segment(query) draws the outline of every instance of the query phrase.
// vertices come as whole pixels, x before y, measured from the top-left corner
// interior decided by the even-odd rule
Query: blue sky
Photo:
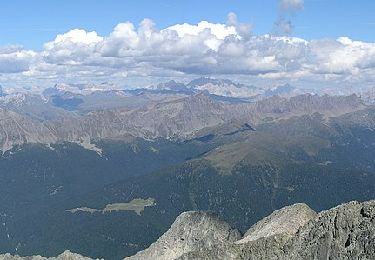
[[[65,0],[14,0],[0,2],[0,45],[19,44],[26,48],[38,50],[42,48],[43,43],[54,39],[57,34],[63,33],[75,28],[81,28],[89,31],[94,30],[100,35],[108,35],[117,23],[129,21],[137,25],[143,18],[151,18],[156,24],[159,30],[177,23],[196,23],[203,20],[207,20],[214,23],[225,23],[228,12],[235,12],[241,22],[252,23],[254,27],[253,32],[258,35],[272,32],[275,21],[280,14],[277,0],[191,0],[187,1],[177,0]],[[340,36],[347,36],[356,40],[369,41],[375,41],[375,12],[375,1],[371,0],[306,0],[302,11],[296,12],[291,18],[295,27],[291,34],[306,39],[329,38],[336,38]]]

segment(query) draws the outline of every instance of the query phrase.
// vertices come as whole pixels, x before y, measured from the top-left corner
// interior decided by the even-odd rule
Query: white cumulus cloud
[[[118,24],[108,36],[100,36],[95,31],[91,32],[76,28],[64,34],[57,35],[55,39],[44,44],[43,50],[38,52],[24,49],[18,46],[9,46],[0,48],[0,83],[8,81],[23,83],[27,81],[33,83],[43,81],[53,85],[56,81],[75,80],[95,81],[103,79],[120,82],[127,80],[137,83],[140,79],[145,78],[149,81],[154,78],[177,77],[192,77],[200,75],[217,75],[225,77],[248,77],[252,79],[283,80],[319,80],[323,81],[336,80],[356,80],[362,83],[375,81],[375,43],[358,41],[343,37],[337,39],[309,40],[287,36],[251,35],[251,25],[239,23],[235,14],[230,13],[226,24],[212,23],[205,21],[194,24],[178,24],[160,30],[150,19],[145,19],[137,26],[128,22]],[[280,2],[290,8],[298,9],[303,8],[303,1],[293,0]]]
[[[7,46],[0,48],[0,73],[18,73],[23,72],[29,70],[30,64],[31,66],[32,61],[36,55],[37,54],[33,51],[23,50],[22,47],[18,46]]]

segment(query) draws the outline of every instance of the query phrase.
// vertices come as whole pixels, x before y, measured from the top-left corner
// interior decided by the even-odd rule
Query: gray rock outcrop
[[[256,240],[262,238],[273,236],[279,234],[283,234],[289,236],[293,236],[297,232],[300,227],[304,226],[307,222],[316,217],[317,213],[305,204],[301,203],[298,203],[293,205],[285,207],[279,210],[274,211],[270,216],[266,217],[254,225],[247,231],[242,239],[236,242],[237,244],[241,244]]]
[[[291,242],[288,250],[287,259],[375,259],[375,200],[361,203],[357,202],[352,202],[338,206],[332,209],[319,213],[317,217],[300,229],[296,236]]]
[[[8,253],[9,254],[4,254],[0,255],[0,260],[92,260],[91,258],[85,257],[78,254],[73,253],[67,250],[58,256],[56,257],[52,257],[34,256],[29,256],[23,257],[15,255],[15,256]]]
[[[221,243],[208,242],[208,246],[201,242],[197,248],[195,243],[191,243],[187,246],[184,241],[177,240],[175,236],[169,236],[172,241],[162,239],[144,251],[140,252],[133,258],[127,259],[177,259],[181,260],[202,259],[208,260],[233,259],[243,260],[268,259],[274,260],[279,259],[285,260],[316,259],[375,259],[375,200],[366,202],[350,202],[317,214],[305,204],[296,204],[276,211],[250,228],[243,238],[234,242],[229,242],[233,239],[225,240]],[[173,252],[174,247],[179,254],[160,254],[162,246],[168,249],[164,252]],[[179,220],[173,224],[173,230],[178,230],[184,233],[184,229],[178,228]],[[194,222],[188,222],[191,230],[199,229],[199,225],[194,224]],[[196,234],[206,233],[202,228]],[[167,244],[157,244],[162,241]],[[172,230],[171,228],[162,238]],[[188,248],[188,250],[181,250],[181,248]],[[228,223],[223,226],[228,228]],[[221,230],[217,226],[215,229]]]

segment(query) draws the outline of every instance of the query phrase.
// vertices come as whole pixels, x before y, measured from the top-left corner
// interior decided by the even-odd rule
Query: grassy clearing
[[[86,207],[82,207],[68,210],[67,211],[72,213],[83,212],[93,213],[97,212],[106,213],[110,213],[114,211],[133,211],[138,215],[142,215],[140,214],[144,211],[145,207],[150,207],[156,205],[155,200],[154,198],[150,198],[146,199],[137,198],[125,203],[118,203],[108,204],[102,209],[95,209]]]

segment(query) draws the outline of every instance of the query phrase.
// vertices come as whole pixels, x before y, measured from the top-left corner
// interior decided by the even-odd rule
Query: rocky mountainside
[[[228,239],[220,243],[208,240],[205,248],[201,245],[194,247],[191,242],[178,240],[179,246],[174,248],[174,255],[169,255],[169,259],[260,259],[363,259],[375,259],[375,201],[363,202],[350,202],[320,213],[316,215],[306,204],[296,204],[279,210],[254,225],[245,235],[242,239],[234,242]],[[165,235],[176,238],[189,236],[190,230],[194,229],[198,231],[195,236],[202,238],[208,232],[206,228],[200,227],[200,222],[186,222],[180,216]],[[170,244],[161,244],[162,238],[149,248],[128,259],[152,259],[166,259],[162,254]],[[191,227],[187,230],[178,228],[178,224],[183,226],[187,223]],[[223,228],[227,229],[227,225],[223,223]],[[213,217],[211,221],[218,222]],[[190,250],[180,250],[186,247]]]
[[[51,143],[55,143],[58,139],[56,135],[44,124],[25,116],[13,111],[1,108],[0,109],[0,128],[1,130],[0,135],[1,149],[3,152],[11,149],[14,145],[26,143],[40,143],[44,144]]]

